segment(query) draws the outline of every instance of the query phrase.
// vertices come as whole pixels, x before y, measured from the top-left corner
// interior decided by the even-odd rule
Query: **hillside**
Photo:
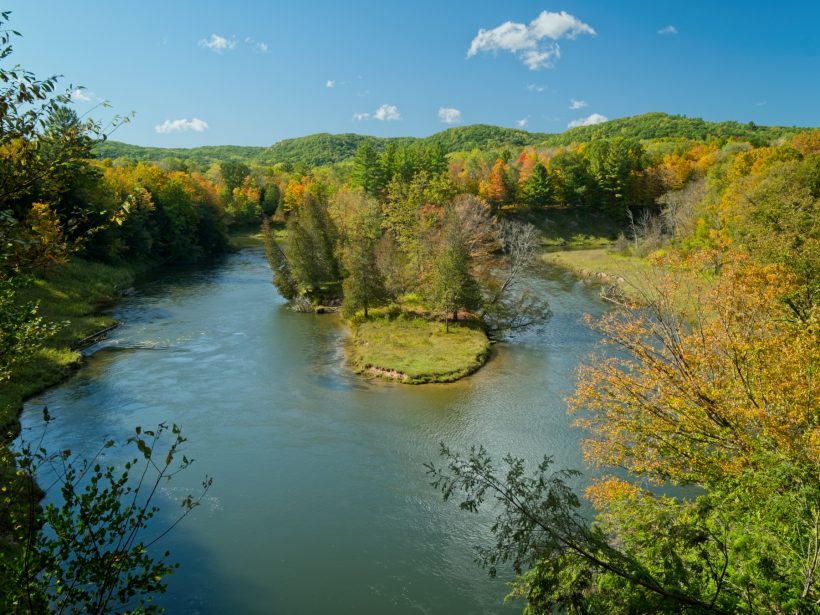
[[[749,141],[755,145],[764,145],[780,137],[794,134],[806,129],[794,127],[759,126],[751,122],[744,124],[735,121],[711,122],[702,119],[656,112],[612,120],[595,125],[575,127],[559,134],[549,135],[545,142],[552,145],[564,145],[576,142],[585,142],[597,139],[619,137],[628,137],[643,140],[669,138],[683,138],[695,140],[726,139],[736,139]]]
[[[418,142],[425,145],[438,145],[447,153],[477,149],[487,150],[533,145],[554,146],[605,138],[626,137],[641,139],[681,138],[701,140],[718,139],[741,139],[759,145],[766,144],[780,137],[797,133],[803,129],[792,127],[758,126],[753,123],[743,124],[734,121],[714,122],[663,113],[648,113],[642,115],[617,119],[595,125],[577,127],[558,134],[537,133],[481,124],[451,128],[423,138],[406,137],[394,138],[381,138],[350,133],[340,134],[321,133],[280,141],[269,147],[229,146],[206,146],[194,148],[171,148],[143,147],[112,141],[102,143],[95,148],[99,157],[113,159],[122,157],[140,161],[158,161],[166,159],[179,159],[202,167],[225,159],[259,164],[302,163],[312,167],[342,162],[351,158],[362,141],[370,140],[379,151],[391,142],[400,143]]]

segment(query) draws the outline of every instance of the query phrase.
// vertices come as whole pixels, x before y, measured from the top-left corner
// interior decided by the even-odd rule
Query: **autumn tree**
[[[496,205],[501,205],[505,203],[510,199],[511,193],[511,188],[508,173],[508,166],[502,158],[498,158],[492,168],[487,178],[480,184],[480,194],[485,197]]]
[[[820,358],[817,306],[807,320],[795,318],[781,300],[796,281],[782,267],[757,265],[740,255],[724,264],[721,278],[700,288],[682,288],[676,276],[664,276],[638,306],[625,305],[601,318],[595,325],[616,352],[592,359],[583,367],[572,405],[591,437],[583,445],[587,459],[599,468],[619,468],[618,476],[598,476],[586,492],[598,515],[592,522],[581,511],[580,501],[569,486],[576,474],[552,470],[549,457],[531,474],[522,460],[508,457],[499,469],[482,448],[464,456],[444,448],[445,467],[427,466],[444,499],[456,497],[464,509],[476,511],[491,497],[500,511],[493,526],[494,544],[480,550],[480,559],[493,572],[506,561],[521,573],[512,595],[527,598],[529,613],[573,612],[754,613],[818,612],[817,568],[820,555],[817,533],[820,504],[818,407],[812,380]],[[667,496],[648,486],[670,484],[697,486],[687,497]]]

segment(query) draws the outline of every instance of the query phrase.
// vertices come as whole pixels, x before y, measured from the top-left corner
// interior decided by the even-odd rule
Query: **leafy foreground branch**
[[[471,448],[467,458],[441,444],[441,455],[446,461],[446,467],[425,464],[433,486],[442,492],[445,501],[457,496],[461,510],[476,512],[490,499],[500,510],[491,528],[496,544],[492,547],[477,547],[478,561],[494,577],[499,565],[509,563],[519,576],[525,570],[530,569],[515,585],[511,597],[526,595],[529,602],[526,613],[551,613],[555,608],[575,613],[614,612],[680,611],[730,613],[718,603],[719,591],[710,597],[703,597],[676,580],[660,578],[639,558],[619,548],[601,526],[590,523],[580,512],[580,500],[566,482],[581,475],[575,470],[551,471],[552,459],[546,456],[531,477],[526,474],[524,460],[507,455],[503,460],[506,469],[497,470],[484,447]],[[640,603],[627,604],[609,601],[615,596],[605,587],[613,582],[641,597]]]
[[[6,544],[0,556],[0,578],[5,583],[0,601],[0,610],[9,613],[69,612],[74,613],[139,612],[148,613],[161,611],[152,601],[152,595],[166,591],[164,578],[179,566],[167,562],[168,550],[159,558],[151,553],[152,548],[199,505],[213,482],[206,476],[198,496],[189,495],[181,502],[182,510],[164,529],[151,522],[160,509],[156,503],[157,490],[193,463],[181,451],[185,440],[178,425],[167,426],[164,422],[152,431],[137,427],[127,443],[136,447],[139,454],[119,468],[101,463],[106,451],[116,444],[111,440],[105,442],[91,459],[83,459],[66,450],[53,453],[42,447],[50,417],[46,408],[44,412],[46,427],[36,442],[24,442],[19,451],[12,453],[18,470],[17,480],[3,487],[3,503],[11,517],[12,536],[4,537]],[[37,504],[39,497],[56,490],[61,494],[43,508]],[[43,492],[38,489],[35,479],[43,483]]]

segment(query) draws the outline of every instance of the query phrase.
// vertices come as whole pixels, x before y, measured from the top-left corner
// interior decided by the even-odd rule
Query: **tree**
[[[552,178],[543,163],[537,162],[534,166],[530,175],[523,184],[523,200],[531,207],[543,207],[549,205],[552,201],[554,197],[554,191]]]
[[[498,158],[492,168],[486,180],[481,183],[480,193],[496,205],[502,205],[508,201],[511,193],[510,182],[508,176],[508,167],[503,159]]]
[[[357,149],[353,161],[353,168],[351,174],[351,185],[354,187],[359,187],[367,194],[371,196],[377,196],[379,192],[384,185],[384,177],[383,170],[376,152],[371,141],[367,140],[362,142]]]
[[[379,305],[387,298],[385,283],[377,262],[376,250],[381,234],[381,220],[378,202],[366,200],[362,208],[355,214],[348,230],[347,240],[343,253],[342,264],[346,273],[343,284],[344,297],[343,308],[347,314],[351,315],[362,308],[366,319],[369,308]]]
[[[499,240],[504,259],[485,276],[482,318],[489,331],[494,334],[501,335],[539,325],[545,323],[551,316],[548,302],[530,294],[525,283],[525,275],[534,263],[538,247],[537,231],[532,225],[504,220],[500,225]]]
[[[293,277],[290,265],[282,249],[277,242],[269,220],[266,216],[262,222],[262,231],[263,243],[267,259],[270,267],[273,273],[273,283],[277,288],[282,296],[289,301],[295,299],[298,295],[298,286],[296,281]]]
[[[557,178],[557,184],[556,188],[559,201],[567,205],[578,207],[591,204],[593,188],[593,181],[590,175],[588,161],[580,154],[573,151],[568,151],[557,154],[550,161],[550,166]]]
[[[284,249],[294,280],[304,293],[316,295],[325,283],[337,283],[340,279],[340,267],[336,252],[338,237],[336,226],[328,214],[326,204],[312,194],[306,194],[301,205],[290,215],[287,225],[287,234]]]
[[[450,316],[457,320],[459,309],[477,309],[480,304],[480,291],[478,285],[470,272],[469,257],[455,217],[451,215],[443,230],[439,248],[433,259],[432,269],[426,284],[426,294],[431,308],[445,320],[445,329],[448,333]]]
[[[3,504],[12,516],[13,539],[20,548],[17,553],[0,555],[0,580],[5,583],[0,594],[0,604],[4,612],[37,613],[51,610],[102,614],[113,611],[154,612],[160,610],[151,603],[154,594],[165,592],[164,578],[178,567],[165,561],[169,552],[158,558],[148,551],[199,504],[211,486],[211,479],[206,477],[199,496],[189,495],[182,500],[182,513],[166,527],[158,531],[150,523],[159,510],[154,501],[158,489],[193,463],[182,452],[185,440],[178,426],[161,424],[154,431],[137,428],[128,443],[135,446],[140,454],[120,468],[100,463],[104,452],[116,444],[107,440],[92,459],[80,459],[67,450],[51,454],[42,447],[43,433],[37,442],[24,442],[14,460],[21,478],[11,490],[4,489]],[[42,508],[37,505],[38,494],[34,479],[46,480],[45,492],[59,488],[60,498]],[[150,528],[156,532],[149,539],[145,534]],[[46,428],[51,419],[44,409]]]
[[[522,459],[505,458],[506,472],[498,472],[484,449],[473,449],[466,458],[443,447],[446,468],[428,465],[428,471],[446,499],[459,497],[463,509],[475,511],[493,496],[501,510],[493,526],[495,544],[480,551],[480,560],[493,571],[505,561],[521,572],[512,594],[528,599],[528,613],[551,613],[557,609],[571,613],[698,612],[810,613],[820,611],[818,520],[820,516],[820,440],[813,376],[820,361],[819,322],[816,304],[808,319],[796,318],[782,302],[795,282],[782,268],[757,265],[740,256],[726,263],[716,285],[700,289],[682,289],[674,277],[662,278],[655,293],[645,296],[640,306],[627,305],[604,316],[596,325],[616,351],[585,364],[571,406],[581,413],[578,422],[593,436],[582,444],[587,458],[595,465],[622,470],[619,476],[599,476],[585,492],[598,514],[593,521],[580,513],[580,502],[567,484],[573,473],[551,473],[549,457],[530,476]],[[671,483],[698,487],[689,497],[669,497],[645,486]],[[700,298],[685,304],[685,314],[679,314],[674,297]]]

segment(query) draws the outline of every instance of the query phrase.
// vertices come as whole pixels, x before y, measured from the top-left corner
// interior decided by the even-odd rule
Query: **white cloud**
[[[393,121],[400,120],[401,116],[397,107],[394,105],[382,104],[373,115],[374,118],[381,121]]]
[[[548,88],[545,85],[529,84],[526,87],[527,90],[531,92],[539,92],[539,93],[544,91]]]
[[[446,124],[456,124],[461,122],[461,111],[457,109],[453,108],[447,108],[441,107],[438,111],[438,117],[440,121]]]
[[[252,46],[257,53],[265,54],[269,51],[269,47],[267,43],[259,41],[257,41],[253,38],[247,35],[244,40],[245,43]]]
[[[767,105],[767,101],[760,101],[755,103],[755,106],[761,107]]]
[[[552,67],[556,59],[560,58],[560,47],[556,41],[560,39],[575,39],[581,34],[596,35],[595,29],[564,11],[558,13],[543,11],[529,25],[508,21],[490,30],[481,29],[471,43],[467,55],[468,59],[481,51],[508,51],[517,55],[524,64],[532,70]]]
[[[656,32],[660,35],[675,35],[679,33],[676,27],[672,25],[667,25]]]
[[[367,112],[355,113],[352,118],[357,121],[363,121],[371,119],[374,119],[382,121],[394,121],[402,119],[397,106],[393,105],[383,104],[374,112],[372,114]]]
[[[517,120],[516,122],[515,122],[518,127],[523,129],[524,128],[528,125],[529,119],[528,117]]]
[[[594,113],[584,118],[579,118],[570,122],[567,127],[572,128],[580,126],[587,126],[597,124],[608,121],[608,117],[597,113]]]
[[[72,101],[79,102],[90,102],[94,94],[79,88],[72,91],[70,96]]]
[[[165,134],[175,132],[185,132],[189,131],[202,132],[208,128],[207,122],[197,118],[193,118],[190,120],[182,118],[184,119],[166,120],[161,124],[155,126],[155,131],[160,134]]]
[[[334,88],[336,84],[336,81],[334,80],[327,80],[325,84],[325,87],[328,88]]]
[[[571,99],[569,109],[574,110],[584,108],[588,106],[587,102],[583,100]]]
[[[199,46],[206,48],[216,53],[220,54],[224,51],[228,51],[233,50],[237,44],[236,38],[227,39],[227,38],[213,33],[209,39],[202,39],[198,41]]]

